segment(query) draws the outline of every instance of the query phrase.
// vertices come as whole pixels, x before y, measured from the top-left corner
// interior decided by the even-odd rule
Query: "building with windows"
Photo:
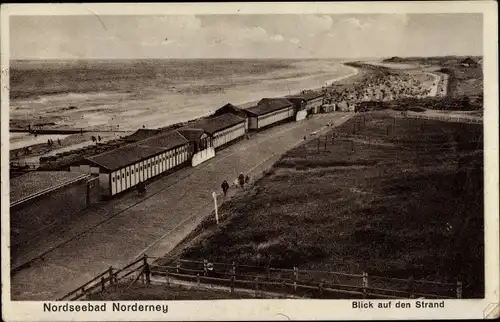
[[[171,131],[154,136],[144,140],[93,156],[84,159],[80,165],[71,167],[71,171],[76,172],[98,172],[101,192],[104,197],[111,197],[136,186],[140,182],[144,182],[170,170],[176,168],[189,164],[193,153],[193,147],[191,143],[177,131]]]
[[[202,119],[189,125],[189,128],[201,129],[212,137],[213,147],[215,149],[219,149],[236,140],[243,138],[246,133],[246,120],[231,113],[227,113],[218,116]]]
[[[285,98],[264,98],[256,105],[245,110],[248,115],[248,126],[250,130],[258,130],[275,125],[280,122],[293,118],[295,115],[295,108],[294,104]]]
[[[185,137],[188,141],[192,143],[192,155],[191,164],[193,167],[198,165],[214,157],[215,157],[215,149],[213,146],[213,142],[212,138],[210,134],[201,129],[189,128],[182,128],[177,130],[181,135]]]
[[[320,112],[320,109],[323,104],[324,98],[324,94],[319,92],[311,91],[305,91],[300,94],[296,95],[290,95],[285,97],[296,105],[300,104],[301,105],[305,104],[305,110],[307,110],[309,114],[316,114]]]

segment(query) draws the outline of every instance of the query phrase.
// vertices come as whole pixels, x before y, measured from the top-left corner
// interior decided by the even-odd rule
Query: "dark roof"
[[[246,112],[230,103],[228,103],[220,108],[214,112],[213,116],[218,116],[229,113],[234,114],[240,117],[244,118],[248,117],[247,116]]]
[[[252,114],[257,115],[262,115],[270,113],[287,107],[293,106],[293,103],[288,100],[285,98],[264,98],[259,102],[257,106],[251,107],[246,110],[247,111]]]
[[[181,128],[177,130],[179,133],[189,141],[194,142],[199,141],[201,137],[205,132],[203,129],[189,128]]]
[[[11,179],[10,182],[10,198],[11,206],[35,195],[46,191],[50,191],[78,179],[89,177],[91,175],[66,171],[33,171],[28,173]]]
[[[168,150],[160,147],[148,146],[141,146],[136,143],[134,143],[101,154],[86,158],[89,161],[110,171],[117,170],[131,164],[135,163],[164,151]]]
[[[202,119],[190,125],[189,124],[189,128],[197,128],[203,130],[211,135],[215,134],[214,133],[233,126],[240,123],[245,122],[245,120],[233,114],[227,113],[229,114],[224,114],[219,116]]]
[[[85,159],[104,168],[109,171],[113,171],[135,163],[165,151],[167,151],[178,146],[189,143],[189,141],[177,131],[169,131],[171,132],[162,133],[144,140],[93,156]]]
[[[301,98],[306,100],[306,101],[318,98],[324,96],[324,94],[319,92],[309,91],[304,93],[299,94],[286,96],[286,98]]]
[[[246,102],[238,105],[237,107],[242,110],[246,111],[247,109],[252,108],[258,105],[258,101],[249,101],[251,102]]]
[[[134,142],[146,139],[153,136],[158,134],[161,133],[161,129],[140,129],[138,130],[132,134],[126,137],[125,136],[125,141],[130,142]]]
[[[182,145],[189,143],[187,139],[183,136],[176,130],[156,135],[145,140],[137,142],[138,145],[142,146],[159,147],[168,150],[176,147]]]

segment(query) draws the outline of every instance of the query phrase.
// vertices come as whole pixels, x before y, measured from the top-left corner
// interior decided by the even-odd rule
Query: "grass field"
[[[203,223],[203,234],[186,243],[179,256],[185,258],[264,265],[280,267],[338,271],[407,278],[412,274],[417,278],[454,282],[459,278],[464,284],[464,297],[482,297],[484,290],[483,261],[483,209],[482,128],[476,125],[413,119],[394,118],[388,111],[359,114],[326,136],[319,137],[288,152],[265,177],[260,180],[244,195],[225,203],[218,214],[226,219],[218,228],[208,222]]]

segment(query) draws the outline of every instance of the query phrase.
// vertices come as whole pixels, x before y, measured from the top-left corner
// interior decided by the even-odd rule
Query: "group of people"
[[[250,180],[250,178],[247,174],[246,176],[241,173],[239,174],[237,181],[238,183],[241,188],[244,189],[245,184],[248,184]],[[225,180],[224,180],[221,185],[221,188],[223,192],[224,196],[226,196],[228,191],[230,187],[229,183]]]
[[[427,79],[423,79],[412,74],[406,73],[375,73],[377,74],[367,76],[359,82],[349,87],[332,85],[332,86],[322,88],[325,95],[325,103],[332,103],[334,100],[338,102],[344,101],[349,102],[374,101],[387,101],[399,99],[407,97],[424,97],[430,94],[431,90],[430,86],[426,86],[423,82],[432,82],[432,76],[426,74]]]
[[[244,189],[245,184],[249,184],[250,178],[247,174],[246,176],[241,173],[238,177],[237,181],[241,188]],[[140,197],[144,196],[146,192],[146,187],[144,182],[140,181],[137,185],[137,190]],[[230,187],[229,183],[225,180],[221,183],[221,188],[223,192],[224,196],[226,196],[228,191]]]
[[[53,146],[54,145],[54,141],[52,139],[48,139],[47,144],[49,147],[49,148]],[[60,140],[58,137],[57,142],[60,147],[62,145]]]

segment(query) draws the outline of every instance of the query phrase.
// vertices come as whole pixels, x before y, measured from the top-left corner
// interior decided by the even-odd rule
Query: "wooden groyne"
[[[57,134],[76,134],[80,133],[89,132],[88,130],[78,129],[43,129],[31,130],[16,128],[11,128],[10,127],[9,132],[18,133],[31,133],[40,135]]]

